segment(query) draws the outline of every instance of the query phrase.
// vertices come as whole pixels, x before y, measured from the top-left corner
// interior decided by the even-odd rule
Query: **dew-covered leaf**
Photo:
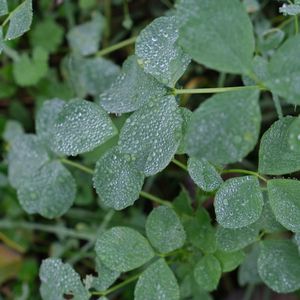
[[[199,63],[203,64],[210,68],[231,73],[248,73],[251,69],[251,61],[254,50],[254,37],[251,22],[243,5],[239,0],[232,0],[224,1],[214,0],[192,1],[181,0],[177,5],[178,14],[179,18],[186,20],[180,29],[179,34],[179,43],[190,56]],[[186,3],[191,7],[186,9]]]
[[[8,13],[8,9],[7,0],[0,0],[0,16],[2,16]]]
[[[8,40],[14,39],[20,36],[24,33],[29,30],[32,22],[32,15],[33,17],[32,8],[32,0],[26,0],[18,6],[10,15],[10,20],[8,29],[6,34],[5,39]]]
[[[283,226],[292,231],[296,232],[300,232],[300,181],[296,180],[286,179],[274,179],[268,181],[268,189],[269,201],[276,218]]]
[[[148,267],[140,276],[135,288],[134,295],[134,300],[166,300],[164,299],[173,300],[178,300],[180,299],[178,283],[172,271],[167,264],[164,259],[159,259]]]
[[[96,264],[96,271],[99,275],[97,277],[93,277],[92,286],[92,287],[98,291],[104,291],[110,287],[120,275],[120,272],[112,270],[105,266],[98,257],[95,258]]]
[[[221,185],[220,189],[217,191],[214,204],[215,208],[216,216],[218,223],[224,227],[233,229],[245,227],[256,222],[259,218],[262,212],[264,202],[258,179],[253,176],[245,176],[243,177],[231,178]]]
[[[81,281],[80,277],[69,264],[64,264],[60,259],[56,258],[48,258],[42,262],[40,269],[39,276],[42,283],[40,289],[41,295],[43,300],[64,300],[66,295],[73,295],[72,300],[89,300],[89,293],[85,289]]]
[[[105,90],[100,96],[99,101],[100,105],[107,111],[113,113],[122,113],[134,111],[142,107],[146,103],[160,97],[164,96],[167,92],[166,88],[152,76],[144,72],[142,68],[138,65],[136,56],[132,55],[124,62],[121,73],[113,82],[109,89]]]
[[[27,53],[22,54],[18,60],[14,61],[13,66],[13,74],[16,81],[18,85],[23,86],[29,86],[37,84],[42,78],[46,76],[48,69],[48,55],[47,51],[42,48],[38,47],[33,49],[32,56],[33,57],[29,57]]]
[[[299,232],[295,234],[294,237],[294,241],[298,248],[299,256],[300,254],[300,233]]]
[[[215,252],[214,255],[220,262],[222,268],[222,272],[228,272],[232,271],[238,267],[241,264],[245,257],[245,253],[241,250],[236,251],[232,252],[227,252],[220,250],[219,250]]]
[[[147,218],[146,225],[146,233],[149,240],[154,247],[162,253],[167,253],[182,247],[185,243],[186,235],[183,227],[179,218],[173,209],[165,206],[159,206],[161,207],[154,208]]]
[[[154,257],[154,253],[148,241],[140,233],[133,229],[126,227],[113,227],[100,235],[97,239],[95,249],[97,255],[104,264],[109,268],[116,271],[121,272],[126,272],[132,270],[141,266]]]
[[[300,117],[296,117],[298,118],[294,119],[288,130],[288,142],[291,150],[294,152],[300,153]],[[299,168],[300,170],[300,165]]]
[[[188,171],[191,177],[196,184],[203,190],[207,192],[210,192],[216,190],[221,185],[223,181],[220,175],[216,170],[213,165],[212,165],[205,159],[199,159],[191,157],[188,161]]]
[[[111,61],[101,57],[86,58],[73,55],[68,57],[67,57],[65,61],[66,73],[67,78],[73,90],[74,90],[78,97],[83,97],[88,94],[90,95],[97,96],[108,88],[114,81],[117,77],[120,71],[119,67]]]
[[[300,5],[298,4],[285,4],[285,3],[279,8],[279,12],[286,16],[288,15],[292,16],[296,16],[296,15],[300,14]]]
[[[45,142],[49,144],[51,140],[54,128],[55,123],[59,113],[60,113],[63,108],[65,101],[64,101],[60,99],[54,99],[46,101],[45,101],[38,111],[36,117],[35,123],[36,131],[37,135]]]
[[[215,95],[206,101],[194,112],[188,127],[186,139],[186,146],[187,152],[190,156],[194,156],[200,159],[204,158],[213,163],[219,164],[232,163],[240,160],[246,156],[255,146],[259,135],[261,116],[258,100],[259,91],[238,91]]]
[[[220,280],[222,272],[221,266],[219,261],[215,256],[210,254],[211,255],[206,255],[199,260],[196,265],[194,271],[194,276],[197,283],[203,290],[208,291],[212,291],[216,289]]]
[[[41,166],[49,160],[49,156],[47,151],[41,142],[38,137],[32,134],[19,134],[11,141],[8,156],[8,161],[9,165],[8,169],[9,179],[11,185],[16,188],[23,182],[24,178],[26,179],[30,174],[34,174]]]
[[[104,26],[104,19],[100,14],[96,14],[91,21],[85,23],[74,27],[70,30],[67,36],[68,41],[70,46],[75,53],[80,54],[84,56],[94,54],[99,49],[99,45],[101,40],[102,31]]]
[[[244,261],[240,267],[238,271],[238,281],[241,286],[243,286],[247,284],[256,284],[261,283],[261,279],[258,273],[257,262],[260,250],[258,245],[255,245],[247,255]]]
[[[145,72],[150,74],[156,78],[159,81],[170,87],[174,87],[176,82],[182,75],[190,62],[190,58],[181,48],[177,43],[178,37],[179,37],[178,30],[179,23],[175,16],[168,17],[161,17],[156,19],[141,32],[136,41],[136,51],[135,51],[139,64],[144,68]]]
[[[0,54],[1,54],[4,47],[3,34],[3,29],[1,25],[0,28]]]
[[[240,250],[256,241],[258,239],[259,229],[256,223],[252,225],[237,229],[231,229],[218,226],[216,234],[216,240],[218,249],[229,252]]]
[[[300,152],[292,150],[289,144],[289,129],[295,119],[294,117],[287,116],[273,123],[271,127],[265,132],[261,140],[259,152],[259,171],[261,174],[278,175],[286,174],[300,170]]]
[[[139,169],[147,176],[153,175],[164,169],[168,165],[175,153],[179,145],[181,137],[182,119],[178,106],[174,97],[172,96],[166,96],[156,100],[152,100],[144,105],[141,109],[132,114],[126,121],[121,131],[120,135],[119,144],[121,152],[133,155],[136,159]]]
[[[63,153],[67,155],[75,155],[93,150],[93,149],[102,144],[116,134],[116,130],[107,113],[97,104],[85,100],[75,99],[66,103],[58,115],[55,124],[53,134],[52,149],[59,153]]]
[[[21,124],[17,121],[12,120],[8,120],[5,125],[5,130],[4,128],[3,136],[4,140],[5,140],[10,143],[19,135],[22,135],[24,132],[24,130]]]
[[[277,293],[287,293],[295,291],[300,288],[300,258],[298,250],[296,245],[292,241],[286,240],[269,240],[261,243],[261,249],[260,254],[258,260],[258,272],[264,283]]]
[[[117,148],[113,148],[99,159],[96,165],[94,177],[93,178],[94,186],[102,202],[107,206],[119,210],[123,209],[131,205],[139,198],[139,194],[142,188],[144,176],[136,167],[135,161],[131,155],[120,153]]]
[[[189,122],[190,122],[192,115],[192,111],[184,107],[180,107],[180,110],[183,121],[182,124],[182,136],[180,144],[176,152],[178,154],[185,154],[186,152],[185,138]]]
[[[268,80],[265,81],[265,84],[273,93],[283,97],[291,103],[296,104],[300,104],[300,60],[298,59],[300,43],[300,35],[296,35],[288,39],[275,53],[272,57],[269,66],[269,73]]]
[[[20,183],[17,190],[20,203],[24,210],[30,214],[37,213],[45,217],[50,219],[61,216],[67,212],[74,202],[76,193],[76,183],[70,172],[59,162],[54,161],[45,164],[33,174],[28,174]]]

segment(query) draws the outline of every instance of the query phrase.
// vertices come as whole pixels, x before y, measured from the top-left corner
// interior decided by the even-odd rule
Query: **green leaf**
[[[139,198],[139,194],[142,188],[144,176],[136,167],[135,161],[131,155],[120,153],[117,148],[113,148],[99,159],[96,165],[94,177],[93,178],[94,186],[102,202],[107,206],[119,210],[123,209],[131,205]]]
[[[120,71],[119,67],[111,61],[100,57],[90,58],[85,58],[73,55],[66,58],[66,76],[68,79],[71,86],[77,95],[79,97],[83,97],[88,94],[90,95],[97,96],[105,90],[111,85],[118,75]]]
[[[42,261],[39,274],[41,282],[42,282],[40,290],[41,294],[43,300],[61,300],[65,299],[64,295],[73,295],[72,300],[86,300],[90,299],[88,291],[84,287],[81,281],[80,277],[69,264],[64,264],[60,259],[56,258],[49,258]]]
[[[45,143],[50,144],[52,137],[54,126],[59,113],[61,112],[65,103],[66,102],[60,99],[53,99],[51,100],[45,101],[38,111],[36,117],[35,123],[36,131],[37,134]]]
[[[176,153],[179,154],[185,154],[186,152],[185,138],[188,126],[189,123],[193,114],[191,113],[193,112],[184,107],[180,107],[180,110],[183,121],[182,126],[182,138],[179,146]]]
[[[238,271],[238,281],[241,286],[243,286],[247,284],[257,284],[261,283],[261,279],[258,273],[257,262],[259,254],[259,249],[258,245],[255,245],[247,255],[244,261],[240,267]]]
[[[217,192],[214,203],[217,220],[219,224],[226,228],[236,229],[244,227],[254,223],[258,220],[262,212],[264,202],[258,179],[253,176],[245,176],[243,177],[231,178],[224,183]]]
[[[45,148],[37,136],[32,134],[21,134],[19,133],[14,139],[10,141],[10,149],[8,155],[8,160],[9,166],[8,171],[10,184],[16,188],[23,182],[24,178],[28,178],[28,174],[33,174],[43,165],[49,160],[49,156]]]
[[[40,47],[47,51],[47,52],[52,53],[56,52],[61,43],[62,43],[64,32],[63,28],[59,25],[51,18],[47,18],[42,21],[39,21],[38,26],[35,26],[33,30],[31,31],[30,32],[30,42],[33,48],[34,47]]]
[[[76,184],[74,179],[70,172],[60,163],[55,161],[43,165],[39,170],[23,179],[20,183],[17,190],[20,203],[25,211],[30,214],[37,213],[47,218],[52,219],[61,216],[67,212],[74,202],[76,193]]]
[[[174,199],[173,203],[172,203],[175,210],[178,215],[192,215],[193,213],[193,209],[191,205],[191,199],[189,195],[187,190],[183,187],[182,186],[182,190],[181,190],[179,195]]]
[[[268,79],[264,83],[273,93],[283,97],[288,100],[288,102],[295,104],[300,104],[300,62],[297,58],[299,53],[298,50],[300,46],[300,35],[296,35],[288,39],[275,53],[272,57],[269,66],[269,74]]]
[[[251,244],[257,240],[259,232],[259,228],[256,223],[252,225],[237,229],[232,229],[226,228],[219,226],[217,227],[216,238],[217,245],[218,249],[228,252],[231,252],[239,250]]]
[[[22,126],[18,121],[8,120],[5,125],[5,128],[3,134],[3,139],[10,143],[18,136],[24,134],[24,130]]]
[[[191,177],[196,184],[203,190],[207,192],[210,192],[216,190],[221,185],[223,181],[220,175],[216,170],[213,165],[212,165],[205,159],[199,159],[191,157],[188,161],[188,171]]]
[[[152,76],[144,72],[137,62],[136,56],[134,55],[127,58],[122,67],[121,73],[113,82],[111,86],[100,95],[99,102],[102,107],[107,111],[113,113],[121,113],[134,111],[142,107],[146,103],[163,96],[166,95],[167,91],[165,87]]]
[[[216,164],[224,164],[239,161],[243,158],[253,149],[256,144],[260,129],[261,115],[258,102],[259,92],[246,90],[247,91],[238,91],[215,95],[206,101],[194,112],[188,127],[186,138],[186,146],[187,152],[190,156],[194,156],[200,159],[205,158],[209,161]]]
[[[104,19],[98,12],[91,21],[85,23],[74,27],[70,30],[67,36],[68,41],[70,46],[75,53],[80,54],[84,56],[94,54],[98,50],[101,39],[102,31],[104,27]]]
[[[152,245],[162,253],[167,253],[182,247],[185,243],[186,235],[183,227],[180,220],[174,210],[171,208],[163,206],[159,206],[161,207],[154,208],[147,218],[146,225],[146,233],[148,238]]]
[[[33,49],[32,56],[33,57],[29,57],[27,53],[22,54],[19,60],[16,60],[13,64],[13,74],[17,84],[21,86],[29,86],[37,84],[43,77],[45,77],[48,71],[48,53],[42,48],[38,47]]]
[[[211,255],[206,255],[200,259],[197,263],[194,270],[194,276],[197,283],[203,290],[208,291],[212,291],[216,289],[218,285],[219,281],[221,277],[222,271],[220,263],[216,257],[210,254]]]
[[[227,252],[220,250],[218,250],[218,251],[214,253],[214,256],[220,261],[222,269],[222,272],[230,272],[236,269],[243,261],[245,257],[245,253],[242,251],[241,250],[232,252]]]
[[[271,127],[265,132],[261,140],[259,152],[259,165],[258,169],[260,174],[279,175],[286,174],[300,170],[300,152],[295,151],[291,150],[288,140],[289,138],[289,129],[295,119],[294,117],[287,116],[273,123]]]
[[[295,118],[289,128],[288,132],[289,136],[288,139],[288,143],[290,147],[290,150],[294,151],[292,152],[300,153],[300,117],[296,117],[298,118]]]
[[[294,241],[298,248],[299,256],[300,254],[300,233],[296,233],[294,236]]]
[[[4,47],[3,36],[3,29],[1,25],[0,28],[0,55],[2,52]]]
[[[300,14],[300,5],[298,4],[294,4],[286,5],[288,4],[284,4],[279,8],[279,12],[286,16],[288,15],[292,16],[296,16],[296,15]]]
[[[251,72],[251,61],[255,46],[254,43],[254,37],[251,22],[243,5],[239,0],[232,0],[224,1],[214,0],[190,1],[180,0],[177,6],[179,18],[186,20],[180,29],[179,38],[179,43],[190,56],[199,63],[205,65],[210,68],[225,72],[234,73],[247,73]],[[190,4],[190,8],[186,8],[186,2]]]
[[[182,75],[190,62],[190,57],[186,54],[183,51],[177,43],[178,37],[178,22],[174,16],[162,17],[156,19],[141,32],[136,41],[136,51],[135,51],[139,64],[144,68],[145,72],[150,74],[156,78],[159,81],[170,87],[174,87],[176,82]]]
[[[8,9],[7,0],[0,0],[0,16],[6,15],[8,13]]]
[[[268,181],[268,189],[269,201],[276,218],[283,226],[292,231],[296,232],[300,232],[300,183],[298,180],[284,179],[274,179]]]
[[[162,300],[166,299],[171,300],[178,300],[180,299],[178,283],[172,271],[167,264],[164,259],[159,259],[148,267],[142,274],[139,278],[135,288],[134,295],[134,300]]]
[[[133,155],[136,159],[140,170],[147,176],[153,175],[164,169],[169,163],[176,152],[180,142],[181,136],[182,118],[174,96],[166,96],[162,98],[148,102],[140,109],[131,115],[126,121],[120,133],[119,146],[121,152]]]
[[[68,155],[75,155],[93,150],[93,149],[102,144],[116,134],[116,129],[106,112],[101,107],[94,103],[89,101],[79,99],[75,99],[66,103],[58,115],[54,127],[53,134],[52,149],[56,152]]]
[[[122,272],[126,272],[132,270],[141,266],[154,257],[154,253],[151,247],[146,239],[137,231],[127,227],[114,227],[102,234],[97,238],[95,249],[97,255],[104,264],[109,268],[116,271]]]
[[[96,271],[98,274],[98,276],[93,278],[92,285],[93,288],[98,291],[104,291],[110,287],[120,275],[120,272],[112,270],[105,266],[98,257],[95,258],[96,264]]]
[[[258,260],[258,272],[264,283],[277,293],[287,293],[295,291],[300,288],[300,258],[297,247],[293,242],[286,240],[272,240],[261,242],[261,251]]]
[[[32,22],[32,15],[33,17],[32,8],[32,0],[25,0],[24,2],[17,7],[14,11],[10,13],[10,21],[8,29],[6,35],[5,39],[7,40],[11,40],[16,38],[22,35],[27,31],[29,30]]]

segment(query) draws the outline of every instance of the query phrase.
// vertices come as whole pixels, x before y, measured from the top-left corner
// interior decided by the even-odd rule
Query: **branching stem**
[[[222,170],[221,172],[222,174],[231,173],[235,173],[246,174],[255,176],[265,182],[267,182],[267,179],[261,175],[257,172],[248,170],[240,169],[228,169],[226,170]]]

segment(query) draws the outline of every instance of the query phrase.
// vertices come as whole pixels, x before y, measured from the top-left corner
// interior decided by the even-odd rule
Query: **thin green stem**
[[[221,172],[222,174],[231,173],[235,173],[246,174],[255,176],[265,182],[267,182],[267,179],[261,175],[257,172],[248,170],[240,169],[228,169],[226,170],[222,170]]]
[[[46,232],[51,233],[58,235],[63,235],[75,238],[89,241],[95,239],[95,234],[88,233],[78,232],[72,229],[67,228],[56,225],[49,225],[37,223],[25,222],[18,222],[6,220],[2,220],[1,222],[0,220],[0,228],[7,229],[17,229],[34,230]]]
[[[140,194],[140,196],[144,198],[152,201],[161,205],[164,205],[170,207],[174,206],[168,201],[162,199],[158,197],[143,191],[141,191]]]
[[[255,86],[247,86],[227,87],[210,88],[190,89],[173,89],[173,93],[174,95],[185,94],[205,94],[210,93],[208,94],[217,93],[221,93],[234,91],[247,90],[255,90],[257,89],[262,90],[266,90],[266,88],[258,85],[253,85]]]
[[[103,56],[115,51],[122,48],[132,44],[135,43],[137,37],[132,37],[130,38],[125,40],[121,42],[103,49],[97,52],[96,55],[99,56]]]
[[[82,170],[82,171],[87,173],[90,174],[94,174],[94,170],[92,169],[75,162],[64,158],[63,159],[62,157],[61,162],[65,164],[76,168]]]
[[[178,166],[185,171],[188,171],[187,166],[182,163],[174,158],[173,160],[172,158],[172,162]]]
[[[141,274],[142,273],[138,273],[118,284],[117,284],[109,289],[105,291],[100,291],[90,293],[93,295],[105,296],[112,293],[121,288],[131,283],[132,282],[137,280]]]
[[[249,284],[245,291],[243,298],[243,300],[251,300],[253,293],[255,289],[255,285],[251,284]]]

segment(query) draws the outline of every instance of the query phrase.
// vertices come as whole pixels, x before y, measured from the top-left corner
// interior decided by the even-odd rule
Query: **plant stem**
[[[283,118],[283,114],[281,105],[279,97],[275,94],[272,94],[273,99],[277,114],[279,119],[282,119]]]
[[[173,93],[174,95],[185,94],[205,94],[210,93],[208,94],[215,93],[221,93],[233,91],[248,90],[258,89],[261,90],[266,90],[266,88],[261,86],[255,85],[253,86],[246,86],[228,87],[210,88],[190,89],[173,89]]]
[[[95,234],[77,232],[77,231],[68,228],[55,225],[47,225],[38,223],[22,222],[18,222],[6,220],[2,220],[1,222],[0,220],[0,228],[9,229],[19,229],[34,230],[47,232],[52,233],[58,235],[63,235],[75,238],[89,241],[95,239]]]
[[[231,173],[235,173],[246,174],[255,176],[265,182],[267,182],[267,179],[261,175],[257,172],[252,171],[248,170],[240,169],[229,169],[225,170],[222,170],[221,172],[222,174]]]
[[[142,273],[138,273],[118,284],[117,284],[109,289],[105,291],[93,292],[90,294],[94,295],[105,296],[121,288],[138,279],[141,274]]]
[[[4,233],[0,232],[0,240],[1,240],[9,247],[21,253],[24,253],[25,252],[25,248],[22,246],[18,244],[14,241],[5,235]]]
[[[169,207],[173,207],[172,203],[170,203],[170,202],[159,198],[153,195],[143,191],[141,191],[140,194],[140,196],[144,198],[152,201],[161,205],[164,205]]]
[[[182,163],[174,158],[173,157],[172,162],[178,166],[185,171],[188,171],[187,166]]]
[[[250,300],[253,294],[255,287],[255,285],[251,284],[249,284],[246,289],[243,297],[243,300]]]
[[[94,170],[92,169],[75,162],[64,158],[63,159],[62,157],[61,162],[67,165],[69,165],[78,169],[82,170],[82,171],[87,173],[90,174],[94,174]]]
[[[124,40],[121,42],[114,45],[108,47],[101,50],[96,53],[97,56],[103,56],[115,51],[122,48],[134,43],[135,43],[136,39],[136,37],[131,37],[131,38]]]

